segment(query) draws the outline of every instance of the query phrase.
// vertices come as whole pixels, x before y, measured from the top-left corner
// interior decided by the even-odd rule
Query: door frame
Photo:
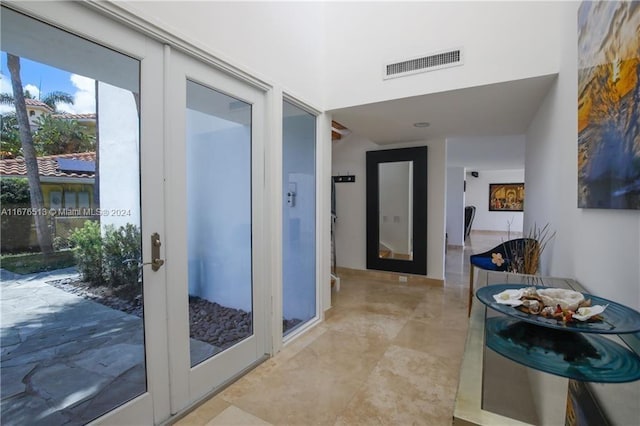
[[[267,223],[262,215],[269,207],[264,182],[264,150],[266,138],[266,95],[264,91],[190,56],[165,46],[165,59],[170,65],[166,89],[167,115],[172,117],[168,138],[171,142],[165,146],[165,181],[167,241],[167,279],[169,283],[167,306],[169,345],[171,396],[171,414],[178,413],[222,386],[268,354],[267,337],[270,333],[270,298],[271,290],[266,274],[268,262],[266,243]],[[191,368],[190,360],[188,296],[187,217],[185,209],[177,206],[186,206],[186,88],[187,80],[243,101],[252,105],[251,144],[252,293],[253,335]]]
[[[163,155],[164,136],[163,129],[151,124],[165,121],[162,108],[162,93],[164,74],[157,71],[163,69],[162,46],[140,33],[118,22],[110,20],[81,4],[68,2],[25,2],[5,1],[3,6],[47,24],[111,49],[140,61],[140,178],[142,254],[144,262],[151,260],[151,245],[149,237],[153,231],[164,235],[164,220]],[[163,269],[152,273],[150,266],[145,266],[143,274],[145,358],[147,385],[146,392],[93,421],[98,424],[137,424],[142,419],[151,419],[155,424],[169,417],[169,384],[166,330],[162,325],[166,303],[166,277]]]
[[[321,152],[324,128],[321,126],[323,113],[309,104],[285,91],[281,96],[278,108],[281,113],[280,118],[280,123],[284,123],[282,112],[284,101],[314,116],[315,120],[314,172],[315,184],[315,272],[314,276],[315,286],[316,315],[289,335],[283,336],[282,320],[283,314],[283,261],[282,252],[284,245],[282,238],[279,239],[280,244],[278,253],[280,254],[278,265],[280,272],[280,279],[276,281],[278,285],[277,292],[278,296],[277,306],[274,298],[274,311],[280,315],[279,320],[275,321],[278,327],[275,331],[274,340],[279,339],[274,345],[279,349],[285,346],[314,326],[321,322],[324,316],[322,311],[323,301],[322,283],[324,278],[323,267],[323,249],[324,239],[322,222],[326,217],[322,196],[324,187],[320,174],[322,167],[322,156]],[[284,142],[283,127],[281,127],[278,163],[277,162],[279,199],[285,196],[282,190],[284,160]],[[278,235],[283,236],[283,215],[282,206],[279,202],[277,207],[279,220]]]
[[[142,202],[150,207],[142,212],[143,259],[148,262],[152,256],[148,234],[156,231],[165,236],[165,213],[164,178],[166,165],[163,154],[171,123],[166,119],[168,106],[163,97],[168,85],[167,71],[170,66],[169,50],[179,51],[235,78],[262,90],[265,95],[264,195],[268,209],[264,213],[264,234],[266,255],[263,271],[270,286],[264,290],[271,295],[271,300],[266,300],[266,309],[271,315],[267,325],[271,338],[266,341],[266,354],[273,354],[324,319],[324,312],[331,307],[330,266],[330,184],[325,177],[331,176],[331,114],[322,112],[291,92],[284,92],[282,88],[242,68],[218,58],[204,45],[189,41],[136,14],[135,9],[125,3],[113,2],[24,2],[17,0],[4,0],[4,6],[141,60],[141,156],[142,184],[154,186],[157,191],[141,191]],[[281,320],[282,316],[282,214],[279,201],[282,196],[282,100],[291,102],[314,114],[316,118],[316,234],[317,318],[283,341]],[[140,421],[142,415],[129,409],[131,405],[142,403],[147,413],[151,413],[154,423],[160,423],[170,418],[168,341],[166,327],[167,286],[166,267],[152,274],[148,265],[145,269],[145,292],[154,294],[145,313],[150,318],[145,324],[145,338],[147,342],[147,369],[155,372],[147,374],[149,392],[153,394],[153,401],[146,393],[100,418],[95,422],[109,424],[132,424]],[[270,198],[274,198],[278,201],[270,205]]]

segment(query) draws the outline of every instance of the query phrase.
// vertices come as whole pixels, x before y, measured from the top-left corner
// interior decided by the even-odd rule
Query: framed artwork
[[[524,204],[525,190],[524,183],[497,183],[489,185],[489,211],[523,211]]]
[[[640,8],[637,1],[583,1],[580,6],[578,12],[578,208],[626,209],[640,209],[640,98],[640,38],[637,31],[640,20]]]

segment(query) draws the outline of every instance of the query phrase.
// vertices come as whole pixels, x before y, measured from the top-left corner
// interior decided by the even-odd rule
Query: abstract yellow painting
[[[640,1],[586,1],[581,3],[578,13],[578,208],[629,209],[640,209]]]

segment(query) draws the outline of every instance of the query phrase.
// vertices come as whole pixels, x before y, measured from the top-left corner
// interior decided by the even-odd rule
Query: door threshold
[[[203,404],[224,390],[261,364],[265,361],[270,358],[271,355],[265,354],[254,362],[210,392],[204,395],[204,396],[185,408],[172,416],[163,422],[159,423],[160,426],[169,426],[174,424],[198,408]]]

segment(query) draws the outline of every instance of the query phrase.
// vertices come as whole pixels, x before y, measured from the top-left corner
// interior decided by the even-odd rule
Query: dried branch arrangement
[[[525,237],[522,244],[505,243],[505,251],[510,259],[509,270],[511,272],[531,275],[536,274],[539,268],[541,256],[548,243],[555,237],[556,232],[549,229],[549,223],[540,228],[535,223],[533,227]]]

